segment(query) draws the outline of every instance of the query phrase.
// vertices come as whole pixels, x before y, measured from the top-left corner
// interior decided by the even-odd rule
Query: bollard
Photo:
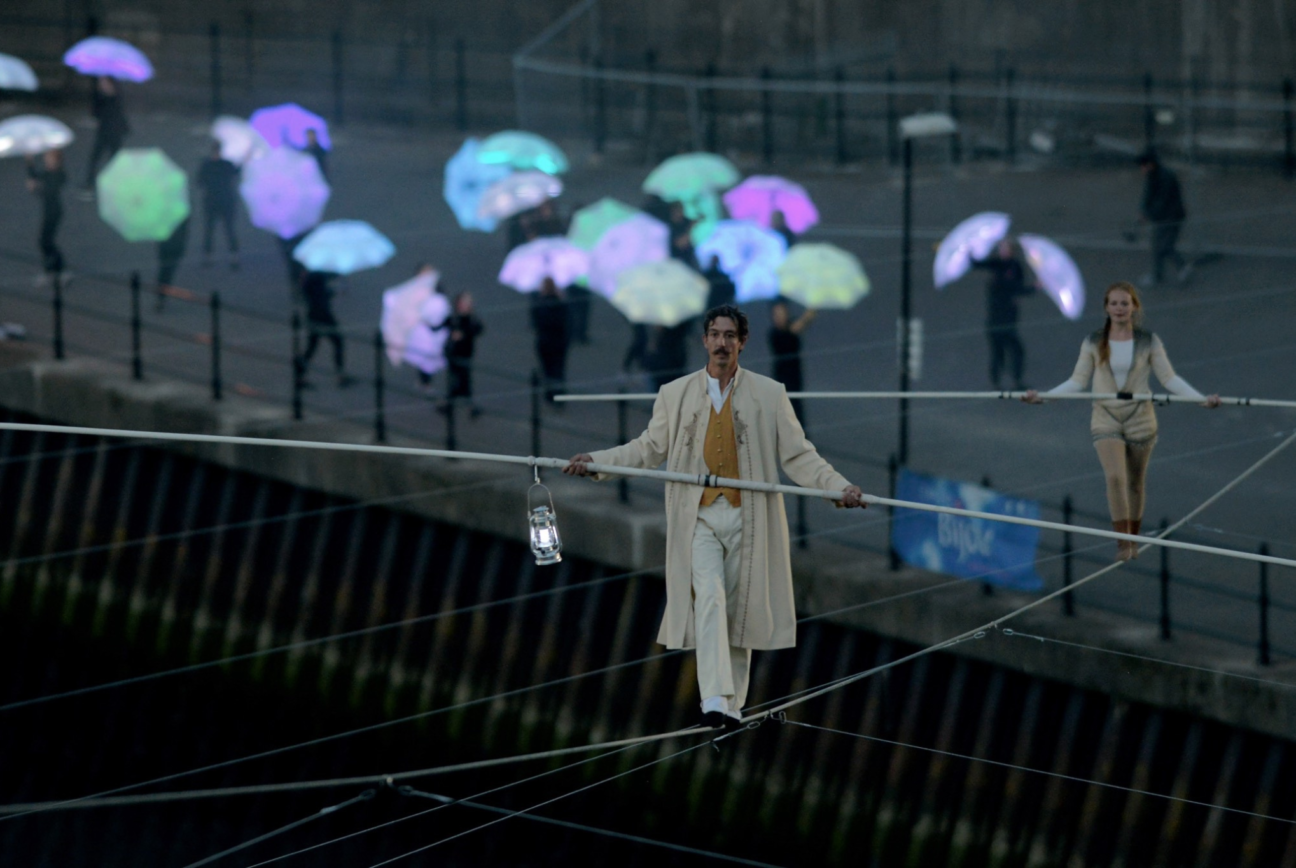
[[[1271,661],[1269,633],[1269,606],[1270,602],[1268,576],[1268,564],[1261,562],[1259,566],[1259,625],[1258,664],[1264,666],[1270,665]],[[1259,554],[1267,556],[1269,552],[1268,543],[1261,543],[1259,547]]]
[[[901,560],[899,554],[894,545],[894,526],[895,508],[889,505],[887,515],[888,541],[888,551],[891,571],[899,571],[901,564]],[[888,497],[892,499],[896,497],[898,477],[898,462],[895,454],[891,454],[888,461]]]
[[[63,327],[63,284],[61,272],[54,272],[52,279],[53,291],[53,351],[55,359],[60,360],[65,358]]]
[[[344,77],[343,36],[341,30],[334,30],[331,39],[333,114],[336,126],[341,126],[345,123],[343,92]]]
[[[463,39],[457,39],[455,43],[455,82],[456,104],[456,126],[459,131],[466,131],[468,127],[468,116],[466,90],[466,58],[465,45]]]
[[[210,329],[211,351],[211,387],[213,400],[222,400],[223,394],[223,388],[221,372],[221,342],[220,319],[220,297],[218,292],[213,292],[210,299]]]
[[[291,321],[292,412],[294,420],[301,420],[303,416],[303,405],[302,398],[304,374],[304,365],[301,353],[301,318],[299,312],[294,312]]]
[[[951,63],[948,73],[949,90],[948,103],[948,113],[957,125],[959,120],[958,103],[956,93],[959,75],[957,66]],[[962,158],[960,132],[956,130],[954,134],[950,136],[950,158],[953,163],[960,163]]]
[[[773,130],[772,107],[772,92],[766,87],[761,92],[762,129],[763,139],[763,162],[767,165],[771,164],[773,159]],[[772,77],[771,69],[767,66],[762,68],[760,76],[763,82],[769,82]]]
[[[218,22],[211,22],[209,29],[210,72],[211,94],[211,113],[214,118],[222,113],[222,75],[220,57],[220,28]]]
[[[1005,160],[1010,165],[1015,162],[1016,128],[1016,99],[1013,94],[1015,71],[1012,67],[1005,72]]]
[[[1071,531],[1064,531],[1062,548],[1063,564],[1062,586],[1069,589],[1073,580],[1073,540]],[[1064,524],[1071,525],[1073,521],[1073,503],[1071,498],[1069,494],[1064,497],[1062,507],[1062,520]],[[1062,596],[1064,615],[1074,617],[1075,611],[1073,593],[1068,590]]]
[[[1160,635],[1162,640],[1171,640],[1171,626],[1169,596],[1170,575],[1169,558],[1169,548],[1161,545],[1160,550]],[[1168,527],[1168,520],[1163,518],[1160,529],[1164,532]]]
[[[130,322],[132,341],[132,375],[134,380],[142,380],[141,334],[142,324],[140,309],[140,293],[141,289],[139,272],[132,272],[130,281],[131,315]]]
[[[836,143],[836,160],[839,166],[848,162],[848,150],[846,122],[845,94],[843,88],[845,76],[843,67],[838,67],[834,74],[834,80],[837,85],[834,96],[834,104]]]
[[[1296,137],[1294,133],[1296,129],[1293,119],[1293,94],[1296,89],[1291,78],[1284,80],[1282,88],[1282,96],[1284,104],[1283,116],[1284,130],[1284,176],[1290,180],[1296,173]]]
[[[1146,72],[1143,79],[1144,91],[1144,141],[1145,151],[1154,148],[1156,128],[1155,111],[1153,101],[1153,77],[1150,72]]]
[[[541,455],[541,378],[539,372],[533,368],[531,375],[531,455],[536,456]]]
[[[384,371],[385,343],[381,329],[375,331],[374,344],[374,385],[375,391],[374,420],[375,440],[379,443],[385,443],[387,438],[386,433],[384,395],[385,388]]]
[[[618,443],[628,443],[628,401],[616,401],[618,434]],[[621,476],[618,480],[618,496],[621,503],[629,503],[629,494],[628,479]],[[626,390],[624,386],[618,386],[618,392],[623,395]]]
[[[595,153],[604,154],[606,139],[606,83],[603,77],[603,60],[599,58],[594,61],[595,73],[594,140],[593,144]]]
[[[900,155],[898,136],[898,116],[895,89],[897,78],[894,68],[889,68],[886,72],[886,80],[887,88],[885,100],[887,147],[888,161],[893,166],[899,163]]]

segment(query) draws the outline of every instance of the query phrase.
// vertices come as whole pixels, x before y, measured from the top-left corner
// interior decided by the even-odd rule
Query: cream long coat
[[[764,650],[793,647],[797,638],[787,520],[782,495],[743,491],[741,501],[743,536],[738,592],[727,599],[729,637],[732,646]],[[828,464],[805,437],[782,384],[739,368],[730,393],[740,479],[778,483],[780,466],[797,485],[838,492],[851,484]],[[653,469],[665,461],[670,472],[707,474],[703,447],[712,408],[704,369],[661,386],[647,430],[635,440],[618,447],[591,453],[595,463]],[[695,646],[692,598],[692,540],[702,491],[698,486],[681,483],[665,483],[665,502],[667,517],[666,608],[657,641],[673,649]]]

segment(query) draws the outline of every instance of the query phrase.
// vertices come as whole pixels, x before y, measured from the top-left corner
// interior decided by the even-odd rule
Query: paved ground
[[[459,448],[530,452],[526,376],[535,364],[524,299],[494,281],[505,249],[502,237],[459,231],[440,195],[440,170],[459,140],[398,130],[350,128],[335,134],[334,194],[326,216],[367,219],[395,240],[400,252],[387,267],[352,277],[336,304],[341,321],[361,335],[376,328],[381,290],[406,278],[422,259],[439,267],[450,290],[473,289],[488,328],[479,349],[478,390],[486,415],[459,423]],[[1194,221],[1184,245],[1207,256],[1189,284],[1147,291],[1148,325],[1162,335],[1179,372],[1206,392],[1296,398],[1296,284],[1289,272],[1296,259],[1296,203],[1291,186],[1273,174],[1194,174],[1184,179]],[[922,154],[914,201],[917,230],[914,307],[927,334],[920,389],[988,389],[980,280],[970,278],[940,294],[930,282],[931,243],[960,217],[989,207],[1012,212],[1018,228],[1052,235],[1071,247],[1094,296],[1113,279],[1136,279],[1148,270],[1144,249],[1122,239],[1137,204],[1139,178],[1135,170],[1066,170],[981,164],[955,168]],[[1102,515],[1102,481],[1087,433],[1088,407],[1078,403],[1032,408],[1003,402],[917,404],[912,415],[911,464],[915,469],[971,481],[989,478],[997,488],[1056,504],[1069,492],[1079,509]],[[825,223],[812,234],[858,253],[872,278],[873,294],[850,312],[820,317],[806,337],[808,389],[891,389],[896,381],[895,319],[898,309],[900,183],[893,169],[870,165],[850,172],[790,172],[816,196]],[[178,281],[198,291],[220,290],[224,304],[258,314],[224,316],[224,379],[229,387],[285,402],[289,392],[289,301],[284,266],[273,237],[241,223],[242,269],[199,268],[197,225]],[[1296,425],[1296,416],[1278,411],[1177,406],[1161,411],[1162,432],[1150,480],[1148,522],[1183,514],[1241,472]],[[66,329],[70,352],[128,357],[128,296],[117,280],[134,268],[150,276],[156,264],[153,245],[128,245],[97,218],[94,206],[69,195],[62,239],[75,278],[67,302],[115,318],[112,323],[69,311]],[[1194,534],[1213,543],[1251,549],[1266,539],[1275,553],[1295,557],[1296,449],[1202,516]],[[37,203],[22,194],[22,163],[0,163],[0,215],[0,319],[26,322],[35,341],[50,335],[48,293],[33,286]],[[895,450],[897,419],[893,403],[840,403],[811,406],[809,428],[819,447],[865,489],[885,492],[887,456]],[[1249,596],[1256,590],[1256,568],[1202,556],[1173,556],[1175,618],[1237,637],[1254,634],[1254,605],[1194,590],[1183,579],[1209,580]],[[145,375],[207,379],[206,308],[171,300],[159,315],[146,296]],[[1094,302],[1081,322],[1068,322],[1043,298],[1026,301],[1023,326],[1030,384],[1047,388],[1069,375],[1082,336],[1101,324]],[[630,330],[618,313],[596,300],[589,345],[574,347],[568,367],[573,388],[604,391],[622,384],[616,374]],[[616,415],[608,405],[545,409],[544,453],[561,455],[613,443]],[[610,194],[634,203],[646,167],[590,160],[582,145],[571,149],[568,204]],[[319,371],[307,412],[371,416],[373,349],[360,339],[348,343],[348,365],[363,381],[347,390],[337,390]],[[197,118],[154,115],[136,118],[132,145],[162,145],[181,165],[196,165],[206,144]],[[392,429],[441,441],[445,423],[403,370],[389,373],[388,419]],[[809,529],[849,544],[877,548],[886,544],[883,516],[846,514],[812,503]],[[1126,572],[1098,584],[1081,601],[1155,616],[1155,579]],[[764,304],[750,306],[756,332],[743,361],[754,370],[768,371]],[[83,171],[91,131],[69,116],[81,137],[69,153],[73,178]],[[1295,575],[1275,570],[1274,597],[1296,603]],[[655,503],[652,485],[635,486],[638,502]],[[1050,585],[1061,580],[1058,564],[1040,566]],[[646,405],[631,412],[632,433],[646,416]],[[1279,613],[1278,638],[1296,619]]]

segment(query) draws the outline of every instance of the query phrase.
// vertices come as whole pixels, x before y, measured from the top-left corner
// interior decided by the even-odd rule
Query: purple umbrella
[[[787,243],[780,234],[749,221],[733,219],[718,222],[710,235],[695,249],[699,263],[707,263],[712,256],[718,259],[720,267],[735,283],[737,301],[742,302],[775,298],[779,293],[779,279],[776,271],[787,255]]]
[[[664,223],[645,214],[636,214],[609,228],[599,239],[592,252],[589,279],[589,285],[609,299],[615,293],[618,273],[632,266],[667,259],[669,246],[669,230]]]
[[[154,74],[153,66],[145,55],[129,43],[109,37],[94,36],[81,40],[65,53],[63,59],[66,65],[86,75],[102,75],[134,82],[142,82],[151,79]]]
[[[249,119],[252,127],[264,137],[271,147],[283,147],[304,148],[307,144],[307,130],[315,130],[319,144],[326,150],[332,150],[326,120],[294,103],[287,103],[260,109],[253,113]]]
[[[254,226],[274,232],[285,240],[299,235],[319,224],[330,195],[330,187],[323,178],[316,162],[311,156],[288,148],[273,148],[267,155],[251,162],[244,167],[240,191]]]
[[[546,277],[551,278],[558,287],[570,286],[579,278],[587,276],[590,269],[590,254],[563,237],[542,237],[515,248],[507,257],[498,278],[501,283],[521,292],[528,293],[538,290]]]
[[[751,176],[725,194],[723,200],[731,217],[738,220],[748,220],[767,228],[771,228],[771,217],[774,211],[781,211],[790,230],[799,235],[819,222],[819,213],[804,187],[780,176]]]
[[[981,212],[962,221],[940,243],[933,266],[934,285],[939,289],[959,279],[972,267],[972,259],[984,259],[1007,234],[1011,223],[1010,215],[997,212]]]
[[[1081,316],[1085,302],[1085,287],[1080,271],[1073,260],[1064,249],[1046,237],[1024,233],[1018,239],[1027,261],[1046,293],[1068,319],[1075,320]]]
[[[388,358],[393,366],[398,366],[405,359],[409,335],[425,323],[436,326],[443,324],[450,312],[449,301],[435,290],[440,274],[434,270],[429,272],[421,273],[403,283],[384,291],[382,295],[382,311],[380,323]],[[425,311],[429,301],[437,307]]]

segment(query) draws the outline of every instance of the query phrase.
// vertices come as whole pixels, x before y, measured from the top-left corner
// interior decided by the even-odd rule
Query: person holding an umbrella
[[[1179,181],[1175,173],[1162,164],[1155,150],[1149,149],[1139,156],[1138,163],[1145,180],[1141,208],[1142,219],[1151,224],[1152,270],[1143,280],[1148,287],[1163,282],[1165,263],[1173,261],[1177,269],[1175,276],[1179,283],[1185,283],[1193,268],[1175,248],[1186,213]]]
[[[221,141],[214,140],[209,155],[198,169],[197,184],[203,191],[204,218],[203,251],[203,267],[210,265],[214,231],[218,222],[223,225],[227,244],[231,256],[230,269],[238,269],[238,245],[234,225],[240,169],[233,162],[223,157]]]
[[[472,401],[472,360],[475,350],[475,342],[484,330],[483,324],[475,315],[472,293],[465,291],[457,294],[453,301],[453,311],[446,324],[449,330],[449,334],[445,349],[448,372],[447,406],[456,401],[465,401],[469,404],[471,417],[476,419],[482,412]]]
[[[92,195],[96,176],[101,162],[107,162],[120,150],[130,129],[118,84],[111,76],[99,75],[92,94],[92,113],[97,121],[97,128],[87,168],[83,189]]]
[[[42,217],[38,243],[46,278],[64,272],[64,258],[57,244],[57,232],[63,216],[62,191],[67,179],[63,164],[62,150],[56,148],[45,151],[39,159],[29,157],[27,167],[27,185],[29,190],[40,197],[42,206]]]
[[[570,342],[568,315],[565,301],[552,277],[545,277],[531,305],[531,322],[536,334],[536,350],[544,381],[545,398],[552,404],[557,393],[565,391],[565,365]]]
[[[332,310],[332,300],[333,290],[330,284],[333,274],[314,271],[304,271],[302,276],[301,291],[306,310],[308,333],[307,343],[301,361],[303,377],[322,337],[328,339],[333,344],[334,368],[337,385],[342,388],[351,385],[353,381],[344,371],[344,344],[337,320]]]
[[[657,640],[672,649],[696,647],[703,726],[736,730],[746,699],[752,649],[770,650],[795,646],[796,621],[786,515],[782,495],[667,482],[667,604]],[[780,466],[798,485],[841,492],[844,507],[862,507],[862,492],[832,468],[805,437],[782,384],[739,367],[739,357],[748,337],[748,317],[734,305],[710,309],[703,318],[703,343],[708,360],[705,368],[668,383],[659,390],[648,429],[634,441],[614,448],[573,456],[564,473],[587,476],[589,463],[656,469],[665,460],[669,471],[778,483]]]
[[[1026,270],[1017,254],[1016,244],[1007,236],[999,241],[993,253],[983,259],[971,259],[971,266],[990,272],[986,288],[986,333],[990,347],[990,379],[994,389],[999,390],[1005,359],[1010,364],[1016,390],[1024,390],[1024,347],[1018,332],[1018,300],[1034,293],[1039,288],[1033,280],[1028,281]]]

